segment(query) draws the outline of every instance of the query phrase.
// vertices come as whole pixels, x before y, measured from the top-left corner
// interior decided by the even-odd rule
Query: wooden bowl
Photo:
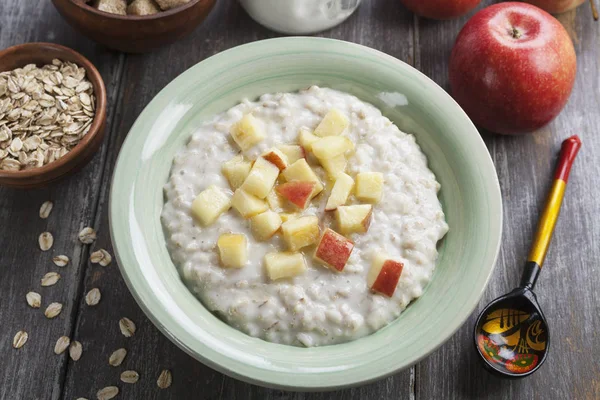
[[[190,33],[204,20],[215,4],[216,0],[193,0],[184,5],[149,16],[124,16],[100,11],[80,1],[74,0],[52,0],[56,8],[73,27],[90,38],[110,48],[129,53],[142,53],[173,42]]]
[[[74,148],[58,160],[38,168],[19,171],[8,171],[0,170],[0,185],[22,188],[30,188],[44,186],[76,171],[88,163],[100,146],[104,135],[106,120],[106,91],[104,83],[100,74],[93,64],[85,57],[73,50],[60,45],[49,43],[29,43],[8,48],[0,52],[0,71],[9,71],[33,63],[39,66],[50,64],[54,58],[75,63],[86,70],[86,76],[93,86],[96,99],[96,112],[89,131]]]

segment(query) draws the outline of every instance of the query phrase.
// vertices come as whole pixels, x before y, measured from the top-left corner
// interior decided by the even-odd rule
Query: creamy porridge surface
[[[437,194],[440,186],[413,136],[402,132],[375,107],[351,95],[330,89],[314,87],[295,93],[264,94],[257,102],[245,101],[207,121],[193,134],[187,146],[175,156],[170,177],[164,188],[165,198],[162,220],[171,256],[184,282],[206,307],[234,327],[252,336],[279,343],[300,346],[319,346],[350,341],[374,332],[397,318],[412,300],[420,296],[432,276],[437,256],[436,243],[449,231]],[[383,173],[384,183],[382,202],[374,206],[371,225],[367,233],[347,235],[356,244],[343,272],[337,273],[313,261],[314,246],[302,248],[308,270],[303,274],[289,279],[269,280],[265,272],[263,260],[266,253],[286,250],[280,234],[263,243],[253,239],[248,222],[232,209],[222,214],[214,224],[204,228],[192,217],[191,206],[196,196],[210,185],[215,185],[231,193],[228,182],[221,172],[221,165],[241,152],[228,134],[232,125],[250,112],[264,125],[266,139],[243,154],[252,159],[275,145],[296,143],[300,127],[314,129],[332,107],[348,116],[350,123],[344,134],[355,143],[355,152],[348,160],[347,174],[354,176],[358,172],[375,171]],[[373,258],[378,252],[405,264],[397,288],[391,298],[372,292],[367,286],[366,277]],[[244,233],[248,239],[249,257],[246,267],[240,269],[220,267],[216,243],[221,233]],[[330,189],[329,184],[302,214],[320,217],[321,230],[330,226],[335,230],[335,220],[324,209]],[[327,179],[322,168],[314,168],[324,183]],[[347,204],[359,203],[351,197]]]

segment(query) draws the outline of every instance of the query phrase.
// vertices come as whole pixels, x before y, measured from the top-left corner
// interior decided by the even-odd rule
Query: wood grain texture
[[[99,196],[99,190],[107,147],[103,146],[90,164],[74,175],[48,188],[28,191],[0,188],[0,242],[2,249],[0,264],[2,275],[0,282],[0,346],[3,356],[0,366],[0,399],[60,399],[68,355],[56,356],[53,351],[57,339],[63,335],[72,336],[77,301],[81,291],[81,260],[87,258],[87,249],[77,239],[77,232],[92,220]],[[49,2],[24,2],[16,1],[3,2],[0,8],[0,48],[26,42],[39,41],[57,42],[79,51],[97,65],[107,84],[109,103],[113,101],[119,81],[121,56],[98,48],[94,44],[75,34],[63,21]],[[41,252],[37,243],[38,234],[47,230],[54,234],[54,247],[48,252]],[[42,309],[30,309],[25,300],[25,293],[33,289],[42,295]],[[52,301],[65,304],[61,314],[53,320],[46,320],[43,311]],[[29,333],[29,339],[23,348],[16,350],[11,348],[13,335],[22,328]],[[39,281],[48,271],[57,271],[63,276],[55,286],[42,288]],[[54,200],[54,209],[48,220],[38,218],[39,207],[46,200]],[[64,254],[71,258],[71,263],[62,269],[52,264],[52,256]]]
[[[33,40],[55,41],[78,50],[94,62],[104,77],[109,97],[108,134],[100,153],[82,172],[48,189],[23,192],[0,188],[0,231],[2,280],[0,286],[0,348],[6,356],[0,364],[0,399],[94,399],[96,391],[107,385],[119,386],[121,399],[261,399],[271,400],[380,399],[563,398],[600,399],[600,368],[591,349],[600,348],[600,273],[595,260],[599,259],[600,224],[595,216],[600,213],[599,190],[600,163],[594,157],[600,146],[600,72],[600,26],[592,22],[588,5],[559,17],[575,41],[579,65],[575,91],[564,112],[548,127],[528,137],[504,138],[482,132],[500,176],[505,208],[504,239],[498,264],[481,305],[517,285],[530,240],[550,182],[554,160],[562,139],[578,132],[585,144],[573,169],[561,218],[536,291],[552,329],[552,345],[547,363],[534,376],[522,381],[504,381],[489,376],[477,362],[471,339],[475,313],[451,340],[415,367],[365,387],[329,393],[296,393],[265,389],[231,379],[193,360],[169,341],[148,321],[129,293],[114,261],[108,268],[88,264],[89,251],[104,247],[112,253],[107,216],[110,180],[118,152],[133,122],[149,101],[177,75],[207,57],[240,44],[278,36],[254,23],[234,0],[220,0],[208,19],[190,37],[146,55],[121,55],[109,51],[75,34],[54,10],[50,3],[3,0],[0,6],[0,48]],[[415,18],[394,0],[367,0],[345,24],[318,35],[360,43],[385,52],[416,66],[448,90],[447,61],[454,39],[467,17],[455,21],[435,22]],[[61,317],[47,321],[42,310],[31,310],[26,304],[24,296],[32,288],[42,294],[44,306],[55,300],[66,303]],[[64,333],[82,342],[84,351],[78,362],[52,353],[56,339]],[[85,224],[98,228],[98,240],[88,249],[77,242],[76,235]],[[53,252],[43,253],[37,247],[37,235],[47,229],[56,235]],[[39,288],[39,278],[51,270],[59,270],[64,277],[55,287]],[[125,316],[137,323],[137,333],[126,339],[119,331],[118,320]],[[109,367],[108,356],[119,347],[125,347],[129,352],[121,367]],[[173,387],[159,390],[155,381],[164,367],[173,371]],[[28,343],[20,350],[11,349],[12,337],[21,328],[31,333]],[[95,286],[102,291],[102,301],[95,307],[86,306],[82,296]],[[37,218],[38,207],[47,199],[55,200],[55,208],[48,221]],[[140,372],[140,381],[133,385],[120,382],[119,374],[128,368]],[[52,254],[70,255],[73,264],[61,269],[51,263]]]

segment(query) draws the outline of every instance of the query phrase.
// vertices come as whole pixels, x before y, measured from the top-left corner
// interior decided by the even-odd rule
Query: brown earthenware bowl
[[[51,63],[54,58],[75,63],[85,69],[87,78],[92,83],[96,100],[96,113],[89,131],[75,147],[61,158],[40,168],[18,171],[8,171],[0,170],[0,185],[22,188],[28,188],[44,186],[74,172],[87,164],[100,147],[104,134],[106,119],[106,91],[104,83],[100,74],[93,64],[86,58],[72,49],[52,43],[29,43],[8,48],[0,52],[0,71],[9,71],[32,63],[42,66]]]
[[[143,53],[175,41],[188,34],[198,26],[206,17],[214,6],[216,0],[192,0],[186,4],[172,9],[147,16],[126,16],[109,13],[97,10],[81,0],[52,0],[56,8],[72,26],[88,37],[112,49],[130,53]]]

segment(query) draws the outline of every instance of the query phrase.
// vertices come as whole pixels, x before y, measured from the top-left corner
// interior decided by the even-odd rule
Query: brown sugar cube
[[[190,0],[156,0],[159,6],[162,10],[166,10],[180,6],[190,2]]]
[[[127,15],[135,15],[140,16],[156,14],[160,11],[159,9],[153,0],[134,0],[127,8]]]
[[[126,0],[96,0],[95,6],[98,10],[110,13],[122,15],[126,15],[126,11],[127,5]]]

